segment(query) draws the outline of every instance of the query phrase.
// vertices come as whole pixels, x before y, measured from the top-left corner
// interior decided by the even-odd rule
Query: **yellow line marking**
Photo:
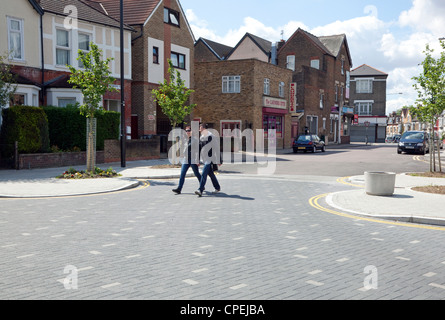
[[[330,194],[322,194],[309,199],[309,204],[314,208],[318,210],[333,214],[335,215],[353,219],[366,221],[379,223],[406,227],[422,229],[434,230],[445,231],[445,227],[421,225],[385,220],[375,218],[371,218],[354,215],[344,213],[340,212],[330,209],[324,207],[319,204],[319,200],[327,197]]]
[[[337,179],[337,183],[338,181],[339,183],[351,186],[362,188],[364,188],[364,186],[362,185],[353,184],[345,181],[350,178],[348,175],[348,177],[344,177]]]

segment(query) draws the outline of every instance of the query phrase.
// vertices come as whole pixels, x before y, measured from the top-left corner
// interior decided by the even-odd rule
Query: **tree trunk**
[[[97,119],[95,118],[87,118],[87,142],[86,140],[87,148],[87,152],[86,156],[87,156],[86,170],[90,172],[94,171],[96,162],[96,127]]]

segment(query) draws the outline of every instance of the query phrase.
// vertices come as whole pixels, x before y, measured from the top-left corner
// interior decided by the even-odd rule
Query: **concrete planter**
[[[391,196],[394,194],[396,177],[396,173],[386,172],[365,172],[365,190],[368,195],[379,196]]]

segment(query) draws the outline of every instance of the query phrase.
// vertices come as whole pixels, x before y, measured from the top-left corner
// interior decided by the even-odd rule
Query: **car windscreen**
[[[423,140],[424,138],[424,134],[420,132],[405,132],[407,133],[403,134],[402,139],[408,139]]]

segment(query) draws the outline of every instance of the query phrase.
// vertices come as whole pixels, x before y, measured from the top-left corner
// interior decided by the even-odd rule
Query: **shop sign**
[[[264,97],[263,100],[264,107],[269,108],[283,109],[287,109],[287,101],[283,99],[274,98],[268,97]]]
[[[291,113],[295,113],[296,112],[297,102],[297,83],[291,83],[290,88],[290,111]]]

